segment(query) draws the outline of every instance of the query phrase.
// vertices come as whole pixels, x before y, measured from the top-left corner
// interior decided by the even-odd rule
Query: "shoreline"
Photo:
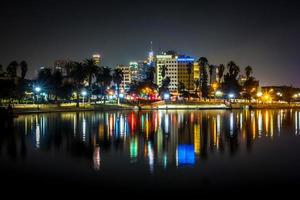
[[[201,110],[235,110],[248,109],[252,110],[263,109],[300,109],[300,104],[290,104],[292,105],[284,104],[237,104],[227,105],[219,103],[218,104],[214,103],[203,103],[199,104],[171,104],[151,105],[139,106],[141,107],[126,105],[89,105],[77,107],[73,106],[65,107],[67,106],[47,105],[41,105],[40,104],[38,108],[37,105],[21,106],[15,105],[12,112],[16,115],[29,114],[49,113],[68,112],[82,112],[99,111],[103,112],[116,111],[144,111],[167,110]]]

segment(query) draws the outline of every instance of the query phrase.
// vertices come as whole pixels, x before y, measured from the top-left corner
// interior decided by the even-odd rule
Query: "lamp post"
[[[85,90],[81,92],[81,93],[83,97],[83,105],[85,108],[85,97],[87,94],[87,92]]]
[[[41,91],[41,88],[38,86],[34,88],[34,89],[36,96],[37,109],[39,110],[38,96],[38,95]]]
[[[235,98],[234,100],[235,96],[235,94],[231,93],[228,95],[228,96],[230,100],[231,103],[233,98],[233,102],[235,102]]]

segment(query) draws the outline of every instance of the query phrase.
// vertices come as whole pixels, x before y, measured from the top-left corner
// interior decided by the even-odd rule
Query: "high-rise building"
[[[133,61],[132,60],[129,64],[131,76],[131,81],[139,81],[139,75],[138,62]]]
[[[130,67],[125,65],[118,65],[117,67],[119,70],[120,68],[123,73],[123,79],[121,83],[120,87],[124,89],[124,90],[128,90],[129,88],[130,83],[131,85],[131,74]]]
[[[200,80],[200,67],[199,62],[194,62],[193,71],[193,77],[194,81],[199,80]]]
[[[219,78],[218,77],[218,67],[215,65],[213,65],[212,68],[212,73],[210,77],[210,73],[208,69],[210,83],[213,83],[211,84],[218,82]]]
[[[180,56],[177,58],[178,64],[178,83],[183,83],[186,89],[190,91],[195,89],[194,88],[195,72],[194,67],[195,69],[194,62],[194,58],[192,58],[188,56]],[[189,70],[190,67],[190,72]],[[198,69],[199,71],[199,68]]]
[[[160,87],[164,78],[163,76],[162,78],[162,70],[163,66],[166,66],[165,78],[168,77],[170,78],[170,83],[169,88],[171,92],[176,93],[178,90],[178,86],[180,82],[184,84],[185,88],[191,91],[194,90],[195,86],[195,81],[200,79],[200,67],[198,63],[197,62],[196,63],[194,58],[187,56],[176,56],[178,55],[171,53],[173,54],[162,53],[164,54],[157,55],[156,58],[156,84]],[[191,67],[190,76],[189,73],[189,67]]]
[[[67,75],[67,71],[66,66],[68,62],[69,64],[70,60],[66,59],[57,59],[59,60],[55,60],[54,63],[53,70],[57,70],[61,71],[62,75],[65,76]]]
[[[164,78],[169,77],[170,79],[169,90],[172,92],[177,92],[178,84],[178,67],[177,56],[173,55],[167,55],[165,52],[164,54],[156,55],[156,67],[155,65],[156,76],[155,80],[156,84],[160,87]],[[162,77],[162,70],[163,66],[165,66],[167,70],[165,72],[165,77]]]
[[[145,80],[147,77],[147,73],[149,69],[149,67],[150,67],[148,62],[146,61],[138,61],[138,80],[141,81]]]
[[[154,53],[152,45],[152,41],[151,40],[151,44],[150,42],[151,46],[150,51],[148,55],[148,66],[153,67],[154,67],[154,62],[155,56],[154,58]]]
[[[94,54],[93,54],[92,58],[97,65],[100,64],[101,55],[97,53],[96,53]]]

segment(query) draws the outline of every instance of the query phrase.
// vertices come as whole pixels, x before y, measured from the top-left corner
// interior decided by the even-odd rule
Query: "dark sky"
[[[145,1],[113,1],[71,0],[67,1],[57,0],[26,0],[20,1],[10,0],[0,2],[0,63],[5,66],[12,60],[27,60],[30,66],[29,77],[34,76],[34,71],[40,67],[53,65],[54,60],[68,58],[78,60],[89,57],[95,52],[99,52],[103,58],[103,65],[114,66],[118,64],[126,64],[131,60],[143,59],[147,54],[152,40],[155,51],[172,49],[196,57],[206,56],[212,64],[226,63],[232,59],[243,68],[247,65],[253,66],[256,78],[260,79],[262,85],[280,84],[291,84],[300,87],[300,81],[298,77],[300,70],[300,2],[288,0],[276,1],[258,1],[254,0],[248,1],[223,0],[195,1],[188,0],[176,1],[151,0]]]

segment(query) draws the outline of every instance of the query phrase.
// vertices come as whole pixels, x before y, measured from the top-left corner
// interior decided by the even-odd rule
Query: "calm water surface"
[[[266,187],[271,185],[275,187],[290,186],[300,186],[300,171],[300,110],[254,110],[234,111],[214,110],[212,111],[179,111],[127,112],[87,112],[22,115],[15,119],[12,127],[3,127],[1,132],[0,149],[1,175],[12,184],[25,184],[29,179],[38,185],[49,184],[56,184],[105,188],[145,188],[154,187],[162,189],[175,188],[189,189],[234,188]]]

